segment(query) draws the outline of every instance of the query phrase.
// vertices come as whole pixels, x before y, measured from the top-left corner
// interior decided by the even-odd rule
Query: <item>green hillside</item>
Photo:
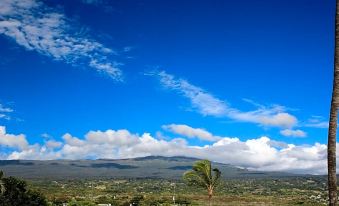
[[[25,178],[26,179],[91,179],[114,178],[118,179],[133,178],[150,178],[173,179],[178,179],[182,177],[183,172],[191,168],[192,164],[199,159],[184,157],[173,157],[150,156],[138,158],[113,160],[109,159],[87,160],[50,160],[46,161],[28,160],[0,160],[0,170],[2,170],[8,175]],[[252,171],[245,169],[243,169],[230,165],[218,163],[213,163],[214,166],[220,169],[224,178],[256,178],[273,177],[296,176],[296,175],[288,173]]]

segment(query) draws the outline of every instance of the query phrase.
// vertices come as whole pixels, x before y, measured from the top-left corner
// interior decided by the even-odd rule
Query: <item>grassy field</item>
[[[110,203],[113,205],[129,205],[134,203],[134,205],[174,205],[173,196],[175,196],[177,205],[208,205],[208,199],[204,190],[190,187],[178,180],[174,181],[158,179],[104,179],[100,180],[66,180],[62,181],[44,180],[29,180],[30,187],[41,191],[48,197],[49,201],[55,205],[65,202],[72,203],[69,205],[94,205],[100,203]],[[326,205],[326,180],[322,177],[288,177],[284,178],[241,179],[223,180],[214,197],[212,204],[216,206],[227,205],[308,205]]]

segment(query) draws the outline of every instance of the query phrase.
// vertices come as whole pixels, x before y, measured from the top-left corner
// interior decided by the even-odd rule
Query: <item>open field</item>
[[[137,205],[173,205],[173,195],[175,195],[177,204],[184,205],[207,205],[208,203],[206,192],[200,189],[190,187],[179,181],[159,179],[107,179],[105,180],[67,180],[63,181],[43,180],[29,180],[30,187],[39,190],[45,194],[51,202],[69,202],[73,200],[97,203],[110,203],[113,205],[128,205],[134,202]],[[287,178],[249,179],[236,179],[223,181],[213,200],[213,205],[326,205],[325,179],[322,177],[289,177]]]

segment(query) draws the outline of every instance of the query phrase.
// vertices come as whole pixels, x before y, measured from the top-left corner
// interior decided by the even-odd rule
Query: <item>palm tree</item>
[[[337,189],[336,166],[336,142],[337,124],[339,104],[339,24],[339,0],[336,0],[336,7],[335,30],[335,45],[334,74],[333,87],[331,104],[330,115],[328,135],[328,182],[329,202],[329,206],[335,206],[337,203]]]
[[[4,175],[3,171],[0,171],[0,195],[4,193],[5,191],[5,186],[3,180]]]
[[[214,168],[213,170],[211,167],[211,162],[208,160],[201,160],[194,163],[192,170],[188,171],[184,173],[183,178],[188,184],[200,187],[207,189],[209,201],[209,205],[211,205],[211,199],[213,195],[214,190],[220,181],[221,173],[218,169]]]

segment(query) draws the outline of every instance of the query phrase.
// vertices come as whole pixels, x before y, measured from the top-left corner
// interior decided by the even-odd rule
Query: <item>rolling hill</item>
[[[7,176],[13,176],[28,179],[101,179],[114,178],[118,179],[147,178],[176,179],[181,178],[183,173],[187,170],[191,169],[194,162],[198,160],[198,159],[186,157],[174,157],[152,156],[144,157],[126,159],[119,159],[115,160],[111,159],[83,160],[48,160],[44,161],[32,160],[0,160],[0,170],[3,170]],[[278,172],[270,172],[252,171],[225,164],[217,163],[213,163],[213,167],[216,167],[221,170],[223,178],[260,178],[275,177],[298,176],[294,174]]]

